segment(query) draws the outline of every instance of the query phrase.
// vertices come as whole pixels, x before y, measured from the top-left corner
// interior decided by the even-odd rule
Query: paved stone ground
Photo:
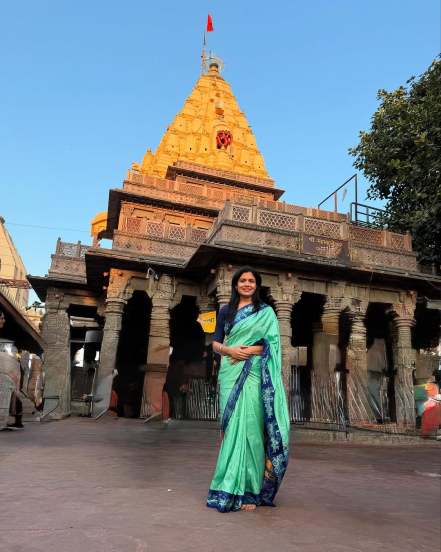
[[[113,419],[109,417],[97,422],[79,418],[43,424],[28,423],[24,432],[0,432],[0,551],[5,552],[158,552],[181,551],[227,552],[231,551],[280,552],[440,552],[440,447],[426,445],[372,446],[332,444],[294,444],[290,467],[279,495],[277,508],[260,508],[256,511],[220,514],[205,507],[205,497],[217,454],[218,432],[195,425],[165,427],[161,424],[146,425],[137,420]]]

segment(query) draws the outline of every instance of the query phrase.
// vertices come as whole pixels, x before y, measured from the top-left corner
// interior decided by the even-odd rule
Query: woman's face
[[[247,299],[251,298],[255,291],[257,286],[256,284],[256,280],[254,276],[251,272],[245,272],[240,276],[237,284],[236,289],[241,298],[245,298]]]

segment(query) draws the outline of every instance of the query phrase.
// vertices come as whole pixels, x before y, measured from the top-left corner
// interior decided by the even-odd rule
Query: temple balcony
[[[207,243],[215,245],[225,245],[236,247],[255,247],[262,252],[281,251],[285,255],[301,256],[305,259],[316,260],[323,259],[330,263],[349,265],[366,269],[381,267],[391,270],[418,272],[416,256],[412,251],[410,234],[403,235],[380,229],[363,227],[350,223],[345,215],[339,215],[340,220],[325,220],[321,217],[304,215],[305,209],[297,214],[266,209],[253,205],[235,204],[227,203],[220,214],[207,239]]]
[[[53,278],[62,279],[79,282],[86,282],[86,272],[85,255],[90,246],[81,245],[81,242],[73,243],[65,242],[58,238],[55,253],[51,255],[51,263],[48,275]]]
[[[139,253],[150,256],[161,257],[183,261],[188,260],[195,251],[200,243],[203,243],[206,239],[209,231],[189,226],[181,226],[165,222],[160,222],[150,221],[144,218],[140,218],[123,216],[120,225],[120,229],[114,231],[113,245],[112,249],[127,252]]]

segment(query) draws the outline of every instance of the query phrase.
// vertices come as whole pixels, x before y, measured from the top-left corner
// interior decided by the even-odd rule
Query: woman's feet
[[[251,511],[256,509],[256,505],[254,504],[242,504],[241,506],[241,510],[246,511]]]

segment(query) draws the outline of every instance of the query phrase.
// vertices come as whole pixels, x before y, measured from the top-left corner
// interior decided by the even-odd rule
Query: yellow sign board
[[[216,311],[211,311],[207,312],[204,312],[200,313],[198,320],[198,321],[201,325],[205,333],[214,333],[216,324]]]

